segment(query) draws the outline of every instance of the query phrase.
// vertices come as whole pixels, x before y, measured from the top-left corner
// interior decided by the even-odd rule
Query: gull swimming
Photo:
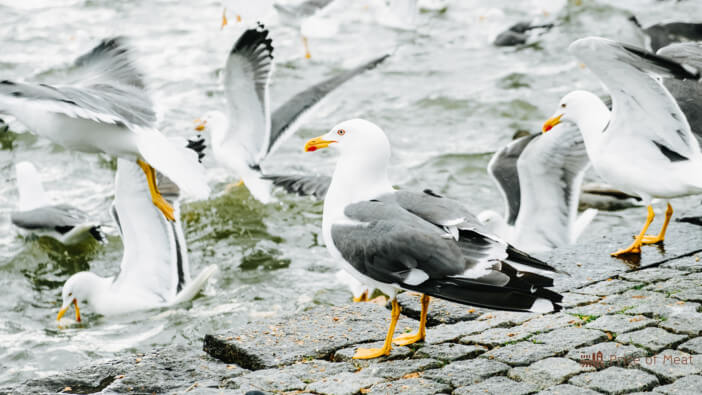
[[[156,118],[151,101],[147,96],[141,73],[136,68],[124,38],[117,37],[103,40],[88,53],[78,58],[63,84],[26,83],[7,80],[0,81],[0,114],[8,114],[13,116],[31,131],[71,150],[92,153],[104,153],[138,163],[148,181],[153,203],[160,209],[169,220],[173,220],[173,209],[159,193],[154,180],[155,168],[170,178],[187,192],[199,198],[206,198],[210,192],[204,176],[204,168],[185,152],[185,148],[173,146],[154,126]]]
[[[42,185],[40,176],[36,168],[31,162],[22,161],[15,164],[15,168],[19,198],[17,210],[11,213],[11,222],[25,233],[38,236],[49,236],[67,245],[77,244],[92,237],[102,243],[105,239],[100,228],[100,223],[91,219],[87,213],[72,205],[66,203],[52,204]]]
[[[57,317],[59,321],[73,304],[77,322],[81,321],[79,303],[87,303],[94,312],[103,315],[114,315],[155,308],[172,306],[192,299],[204,286],[217,269],[216,265],[207,266],[195,279],[191,279],[187,248],[180,221],[179,188],[166,177],[159,177],[159,186],[174,208],[174,221],[169,220],[152,204],[148,182],[144,178],[141,168],[134,161],[118,158],[115,186],[115,198],[110,211],[120,233],[124,250],[119,273],[113,277],[102,277],[87,271],[76,273],[67,280],[62,289],[62,305]],[[192,151],[190,160],[197,160],[197,155]]]
[[[383,347],[375,349],[357,349],[354,359],[369,359],[389,354],[393,343],[405,345],[424,340],[426,333],[426,317],[431,296],[459,303],[501,310],[547,312],[560,310],[561,295],[545,288],[553,285],[553,279],[549,277],[556,269],[518,250],[484,230],[477,219],[458,202],[442,197],[428,190],[421,193],[394,190],[387,174],[390,156],[390,145],[385,133],[376,125],[360,118],[341,122],[325,135],[309,140],[304,149],[309,152],[329,147],[337,150],[340,154],[324,204],[322,232],[329,253],[341,262],[345,270],[369,288],[377,288],[389,296],[392,302],[391,322]],[[421,292],[422,309],[418,333],[393,337],[400,310],[396,296],[399,289]]]
[[[271,115],[269,99],[269,86],[273,68],[273,51],[272,40],[269,36],[269,31],[261,25],[257,28],[246,30],[237,40],[228,57],[224,72],[224,88],[227,104],[226,114],[219,111],[209,111],[198,121],[197,131],[210,130],[214,158],[221,164],[234,171],[256,199],[264,203],[270,202],[272,198],[271,194],[272,182],[263,175],[261,164],[285,139],[294,133],[309,115],[329,93],[348,80],[376,66],[390,55],[385,55],[318,83],[300,92],[281,105]]]
[[[551,133],[529,135],[519,138],[496,152],[488,164],[488,172],[498,187],[505,201],[504,217],[492,210],[482,211],[477,217],[485,227],[511,244],[530,253],[545,251],[574,243],[597,214],[597,210],[589,209],[578,216],[579,198],[583,177],[590,164],[588,159],[583,140],[576,126],[570,123],[559,124]]]
[[[655,215],[651,203],[652,198],[668,199],[694,194],[702,193],[702,156],[699,145],[681,108],[657,76],[698,81],[701,76],[697,68],[632,46],[597,37],[590,37],[574,41],[568,50],[589,68],[606,86],[612,99],[612,111],[594,94],[584,91],[573,91],[562,98],[553,117],[545,122],[542,130],[547,131],[565,119],[577,124],[583,137],[588,155],[595,170],[605,181],[623,192],[640,197],[648,209],[647,219],[641,231],[631,245],[612,253],[613,257],[628,254],[640,254],[642,245],[662,242],[673,213],[672,206],[668,202],[664,222],[658,235],[645,235]]]

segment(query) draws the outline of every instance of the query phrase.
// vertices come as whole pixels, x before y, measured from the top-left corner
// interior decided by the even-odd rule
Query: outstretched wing
[[[356,67],[352,69],[318,83],[302,91],[291,98],[285,103],[275,110],[272,116],[270,138],[266,153],[270,153],[276,149],[282,141],[297,131],[299,127],[313,110],[326,96],[348,80],[366,71],[374,68],[391,55],[384,55]]]
[[[521,191],[519,173],[517,167],[517,162],[524,149],[537,135],[530,136],[525,136],[513,141],[509,144],[496,152],[491,159],[488,165],[488,173],[493,179],[501,193],[505,202],[505,220],[508,225],[514,225],[520,211],[521,203]]]
[[[297,194],[301,196],[313,196],[318,199],[323,200],[331,182],[331,178],[329,176],[317,175],[291,175],[263,175],[263,179],[271,180],[275,186],[281,187],[289,193]]]
[[[461,303],[484,307],[511,310],[529,310],[538,305],[548,305],[548,310],[559,309],[554,303],[560,301],[560,295],[542,287],[552,286],[552,279],[534,273],[520,272],[502,260],[508,254],[496,254],[492,240],[476,232],[463,233],[459,241],[446,237],[441,229],[393,203],[385,201],[367,201],[346,206],[345,215],[354,222],[332,225],[332,240],[344,259],[361,273],[380,282],[398,285],[402,287]]]
[[[571,44],[569,48],[570,52],[586,65],[607,87],[613,100],[612,115],[608,130],[616,130],[620,132],[627,130],[635,131],[638,137],[645,136],[660,149],[662,153],[670,158],[689,158],[701,151],[690,130],[690,127],[683,113],[673,97],[655,76],[663,76],[679,79],[699,79],[699,71],[694,67],[633,47],[603,38],[590,37],[578,40]]]
[[[26,229],[54,229],[62,234],[76,226],[85,224],[89,222],[89,216],[83,211],[73,206],[66,204],[60,204],[58,205],[46,206],[24,211],[16,211],[11,213],[11,222],[17,226]]]
[[[268,151],[268,143],[271,134],[269,102],[269,88],[270,80],[273,69],[273,47],[269,32],[261,24],[257,28],[246,30],[235,43],[228,57],[224,72],[224,89],[228,105],[229,126],[233,137],[237,139],[248,152],[253,161],[250,165],[256,165]]]

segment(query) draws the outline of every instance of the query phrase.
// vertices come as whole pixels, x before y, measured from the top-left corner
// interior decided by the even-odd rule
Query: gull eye
[[[69,292],[68,296],[70,296],[68,297],[72,296],[72,292]]]
[[[340,137],[341,136],[345,135],[346,131],[343,129],[339,129],[338,131],[337,129],[337,133]]]
[[[562,103],[561,106],[561,108],[566,108],[566,104],[564,103]]]

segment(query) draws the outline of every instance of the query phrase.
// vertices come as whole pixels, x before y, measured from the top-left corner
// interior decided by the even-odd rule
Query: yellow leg
[[[403,346],[415,343],[419,341],[423,341],[426,336],[426,324],[429,302],[430,304],[430,296],[426,295],[421,295],[421,311],[419,327],[417,333],[411,334],[404,334],[397,337],[393,339],[393,343],[400,346]]]
[[[642,244],[653,244],[658,243],[664,241],[665,234],[669,223],[671,218],[673,214],[673,209],[669,202],[665,213],[665,220],[659,234],[657,236],[651,235],[645,235],[642,240]]]
[[[641,250],[642,241],[645,234],[648,228],[653,220],[655,215],[652,206],[649,205],[647,208],[648,209],[648,213],[646,221],[639,235],[635,239],[633,243],[628,247],[615,252],[610,255],[617,256],[625,254],[640,254]]]
[[[392,302],[391,321],[390,325],[384,344],[382,348],[369,349],[359,348],[357,349],[353,359],[370,359],[375,358],[389,354],[392,348],[392,339],[395,329],[400,313],[400,308],[395,297]]]
[[[228,24],[228,20],[226,16],[226,8],[223,8],[221,23],[221,25],[220,29],[222,29]]]
[[[311,55],[308,44],[308,39],[304,36],[302,36],[302,39],[305,51],[305,58],[310,59],[311,57]]]
[[[156,184],[156,178],[154,169],[148,164],[138,158],[137,162],[144,172],[146,176],[147,181],[151,195],[153,204],[159,209],[168,220],[173,221],[175,220],[173,207],[166,201],[160,193]]]
[[[353,300],[354,303],[365,302],[369,301],[368,300],[368,290],[366,290],[358,297],[354,297]]]

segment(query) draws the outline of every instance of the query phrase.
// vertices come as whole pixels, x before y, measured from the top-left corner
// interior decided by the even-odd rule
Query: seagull
[[[495,182],[503,196],[505,203],[505,217],[492,210],[482,211],[477,218],[491,231],[518,248],[531,253],[547,251],[557,247],[574,244],[598,212],[594,209],[588,209],[578,217],[578,210],[580,191],[585,172],[589,167],[589,162],[582,137],[574,124],[564,123],[555,128],[551,133],[530,135],[519,138],[496,152],[488,165],[488,172]]]
[[[142,175],[142,169],[134,161],[118,158],[114,201],[110,212],[119,230],[124,247],[124,251],[119,273],[114,277],[105,278],[88,271],[76,273],[67,280],[62,289],[62,306],[57,316],[58,322],[73,304],[76,322],[81,322],[79,303],[88,303],[94,312],[107,316],[154,308],[173,306],[191,299],[201,290],[217,269],[216,265],[207,266],[195,279],[191,279],[186,243],[179,218],[180,212],[178,201],[179,189],[171,180],[159,176],[159,186],[164,192],[164,196],[173,205],[175,220],[171,221],[151,203],[150,187]],[[192,159],[197,163],[196,155],[191,152]],[[194,146],[202,146],[196,142]]]
[[[375,349],[357,349],[354,359],[369,359],[389,354],[393,342],[400,345],[412,344],[425,338],[427,312],[431,296],[463,304],[502,310],[529,311],[542,313],[560,310],[561,295],[545,288],[554,285],[551,276],[556,269],[516,249],[485,230],[476,218],[457,202],[440,196],[429,190],[419,193],[394,190],[387,174],[390,156],[390,145],[385,133],[376,125],[363,119],[352,119],[338,124],[326,134],[308,141],[303,150],[310,152],[330,147],[340,154],[324,203],[322,232],[324,241],[331,255],[342,263],[344,269],[367,287],[379,289],[390,297],[392,305],[391,322],[383,347]],[[418,333],[392,338],[400,312],[396,296],[399,289],[420,292],[422,309]]]
[[[19,197],[18,210],[11,212],[11,222],[25,233],[40,236],[49,236],[67,245],[77,244],[91,237],[100,242],[106,241],[98,222],[91,220],[88,214],[76,207],[66,203],[56,204],[51,203],[42,185],[40,176],[36,168],[32,163],[25,161],[16,163],[15,168]]]
[[[582,133],[588,155],[595,170],[607,183],[628,194],[640,197],[648,210],[647,219],[641,231],[630,246],[616,251],[611,255],[640,254],[642,245],[662,242],[673,213],[672,206],[668,202],[663,225],[658,235],[645,235],[655,215],[651,203],[652,198],[668,199],[694,194],[702,193],[702,156],[699,145],[682,110],[657,76],[663,75],[669,78],[699,80],[701,74],[697,68],[632,46],[597,37],[588,37],[573,42],[568,50],[592,71],[606,86],[612,98],[612,111],[593,93],[578,90],[571,92],[560,100],[558,111],[542,125],[544,133],[564,120],[576,123]]]
[[[210,130],[214,158],[221,164],[237,173],[254,197],[264,203],[270,203],[272,182],[264,177],[260,164],[288,137],[293,134],[325,96],[345,82],[384,61],[389,55],[382,56],[318,83],[295,95],[270,114],[269,85],[273,69],[273,46],[268,30],[260,24],[257,28],[247,30],[238,38],[231,51],[227,60],[224,72],[224,88],[227,104],[227,114],[219,111],[210,111],[197,121],[196,131]]]
[[[184,148],[173,146],[166,137],[153,127],[157,117],[147,96],[141,74],[135,67],[124,38],[118,37],[103,40],[88,53],[78,58],[64,84],[51,85],[40,83],[28,83],[5,80],[0,81],[0,114],[12,115],[34,133],[72,150],[91,153],[101,152],[138,163],[148,181],[153,203],[160,209],[169,220],[174,220],[173,209],[161,196],[154,182],[155,168],[176,182],[181,188],[199,198],[206,198],[210,191],[203,175],[205,170],[199,163],[191,161]]]
[[[335,0],[307,0],[302,3],[295,6],[279,4],[274,4],[274,7],[280,16],[283,22],[295,26],[299,29],[305,52],[305,58],[310,60],[311,56],[308,39],[310,36],[325,37],[332,37],[338,32],[339,24],[326,16]]]

